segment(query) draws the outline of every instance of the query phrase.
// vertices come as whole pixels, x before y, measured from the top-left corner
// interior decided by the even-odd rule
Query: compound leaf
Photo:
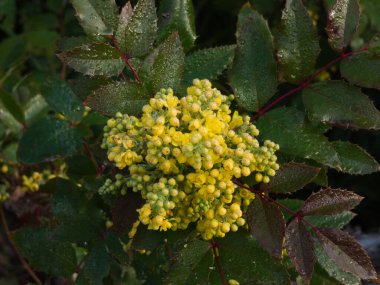
[[[329,42],[332,48],[339,50],[343,49],[345,47],[350,43],[351,39],[355,32],[358,25],[360,16],[359,13],[359,5],[358,0],[337,0],[333,6],[328,10],[328,22],[326,30],[329,38]]]
[[[50,117],[46,117],[30,126],[23,135],[20,142],[18,152],[18,159],[22,162],[28,164],[37,163],[53,159],[57,156],[68,156],[72,155],[79,150],[82,144],[81,136],[78,130],[71,127],[69,122],[56,119]]]
[[[380,128],[380,113],[375,107],[371,100],[357,88],[342,81],[327,81],[314,84],[305,90],[303,92],[303,101],[309,117],[312,120],[316,120],[336,126],[345,128],[378,129]]]
[[[61,60],[66,64],[75,70],[82,73],[86,75],[92,76],[99,75],[108,77],[115,76],[120,74],[124,68],[124,64],[122,60],[119,52],[115,48],[108,44],[104,43],[97,43],[93,44],[85,45],[63,52],[58,55]]]
[[[286,80],[292,83],[297,83],[308,77],[313,72],[318,55],[320,51],[318,40],[318,36],[313,25],[313,22],[301,0],[287,0],[282,15],[281,23],[277,39],[277,55],[279,62],[280,73],[282,73]]]
[[[117,82],[102,86],[94,91],[92,93],[86,100],[86,104],[91,108],[101,113],[106,115],[113,116],[118,112],[132,115],[136,115],[140,113],[143,107],[148,101],[148,94],[146,90],[143,85],[137,82],[130,82]]]
[[[306,201],[301,209],[302,215],[333,215],[341,213],[345,211],[351,210],[359,204],[363,198],[353,192],[347,190],[327,188],[314,193],[310,195]]]
[[[194,46],[194,42],[196,38],[195,23],[194,10],[193,5],[191,0],[162,0],[158,12],[159,17],[158,24],[159,28],[158,35],[158,41],[162,41],[173,32],[178,31],[181,40],[186,51],[190,49]]]
[[[271,203],[265,201],[257,196],[257,199],[254,199],[248,211],[247,220],[249,224],[251,233],[264,249],[268,252],[273,256],[277,258],[281,258],[283,241],[285,233],[285,222],[282,213],[277,206]]]
[[[236,35],[237,39],[237,47],[234,62],[229,73],[229,79],[238,103],[242,107],[250,111],[255,111],[264,104],[275,94],[277,86],[276,63],[273,52],[273,40],[267,23],[262,16],[248,6],[244,6],[240,12],[238,18],[237,31]]]
[[[317,232],[317,236],[322,248],[326,254],[328,256],[341,268],[363,279],[375,279],[378,277],[370,259],[364,250],[355,239],[347,233],[338,229],[321,228]]]

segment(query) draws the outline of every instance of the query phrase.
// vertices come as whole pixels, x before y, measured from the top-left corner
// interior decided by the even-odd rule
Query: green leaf
[[[281,258],[282,252],[283,241],[285,233],[285,223],[284,218],[281,212],[277,206],[262,199],[258,197],[257,199],[254,199],[251,205],[248,210],[247,221],[250,227],[250,231],[253,236],[268,253],[275,257],[279,259]]]
[[[320,216],[309,216],[305,217],[306,220],[310,222],[314,225],[318,227],[340,228],[341,228],[348,224],[355,216],[354,212],[349,211],[345,211],[341,213],[336,215]]]
[[[158,53],[153,65],[151,76],[152,85],[156,93],[162,88],[171,88],[175,90],[179,87],[183,73],[185,56],[178,33],[172,33],[158,48]]]
[[[340,284],[347,285],[360,285],[362,284],[361,279],[351,274],[346,272],[338,267],[335,262],[330,259],[323,251],[320,245],[317,245],[316,249],[316,253],[318,262],[321,266],[328,274],[328,275],[332,277],[340,282]]]
[[[315,30],[312,20],[302,2],[302,0],[287,0],[285,8],[283,11],[280,28],[278,33],[277,42],[277,55],[279,62],[280,71],[288,82],[297,83],[308,77],[313,71],[320,51],[317,32]]]
[[[353,192],[347,190],[327,188],[311,194],[305,202],[303,206],[300,211],[301,211],[303,215],[335,215],[352,209],[360,203],[363,198]]]
[[[236,233],[229,233],[223,238],[218,240],[217,243],[219,251],[219,258],[223,268],[227,280],[234,279],[242,284],[281,285],[289,284],[288,274],[282,264],[278,261],[270,257],[268,253],[262,249],[256,240],[252,237],[247,235],[243,232],[238,232]],[[241,253],[243,249],[245,253]]]
[[[358,174],[363,175],[372,173],[380,170],[380,166],[375,159],[362,148],[360,146],[344,141],[333,141],[332,144],[338,154],[340,161],[341,171],[346,173],[353,174]]]
[[[303,91],[303,101],[309,117],[312,120],[321,122],[344,128],[380,129],[380,113],[375,107],[371,100],[356,87],[350,85],[342,81],[326,81],[314,84]]]
[[[2,100],[0,100],[0,115],[1,123],[5,125],[4,126],[12,132],[16,134],[17,134],[22,130],[22,126],[9,111],[7,107],[3,104]]]
[[[287,107],[275,109],[267,113],[258,120],[256,124],[260,132],[261,139],[268,139],[280,144],[280,151],[289,155],[312,159],[323,164],[331,167],[335,167],[339,166],[339,159],[335,150],[323,135],[319,133],[311,126],[304,121],[304,114],[294,108]]]
[[[6,33],[11,34],[13,33],[16,15],[16,1],[14,0],[2,0],[0,3],[0,17],[1,21],[0,24],[0,28],[4,30]]]
[[[314,241],[308,230],[302,221],[296,218],[294,218],[286,228],[285,245],[286,251],[295,267],[297,271],[302,277],[306,281],[310,279],[313,272],[315,261],[315,254]]]
[[[113,116],[118,112],[119,112],[131,115],[135,115],[140,114],[144,105],[148,102],[149,96],[146,90],[143,85],[137,82],[116,82],[101,87],[93,92],[86,100],[86,104],[91,108],[101,113],[106,115]]]
[[[106,250],[105,245],[102,241],[98,241],[92,246],[88,255],[86,256],[84,265],[79,274],[78,279],[76,283],[78,285],[103,285],[103,279],[108,275],[110,268],[110,257]]]
[[[319,168],[304,164],[292,162],[288,163],[282,164],[280,168],[276,173],[276,174],[270,181],[270,192],[275,193],[284,193],[293,192],[301,189],[316,178],[321,168]]]
[[[52,208],[54,215],[58,222],[58,225],[55,231],[58,239],[73,242],[89,242],[98,238],[102,230],[104,223],[100,210],[96,206],[94,199],[89,199],[84,191],[73,184],[69,181],[62,179],[57,179],[50,183],[54,183],[54,190],[52,198]]]
[[[275,94],[277,85],[276,62],[273,53],[273,40],[267,23],[261,15],[249,7],[244,6],[240,12],[238,17],[237,32],[237,47],[234,62],[229,73],[229,79],[238,103],[242,107],[250,111],[255,111],[262,106]]]
[[[356,84],[363,87],[380,89],[380,55],[375,54],[370,51],[363,52],[349,57],[341,62],[340,69],[342,76],[352,83]]]
[[[359,5],[358,0],[337,0],[334,6],[331,7],[328,11],[328,22],[326,30],[329,38],[329,43],[333,49],[340,50],[346,47],[350,42],[355,32],[358,25],[360,16],[359,13]]]
[[[380,2],[376,0],[362,0],[361,2],[363,6],[366,13],[369,17],[372,27],[378,30],[379,28],[380,30],[380,16],[378,12],[379,10],[380,12]]]
[[[48,106],[45,100],[42,95],[38,94],[37,95],[30,99],[24,108],[25,110],[24,115],[25,113],[25,120],[28,125],[33,123],[41,119],[46,114],[48,110]]]
[[[363,279],[377,279],[377,274],[373,266],[370,259],[364,250],[355,239],[345,232],[337,229],[321,228],[316,233],[318,238],[324,251],[340,268],[357,276]]]
[[[119,52],[115,48],[108,44],[102,43],[96,43],[98,44],[93,44],[81,46],[61,53],[57,56],[66,64],[75,70],[89,76],[99,75],[108,77],[113,76],[119,75],[124,68],[124,64],[122,60]]]
[[[116,4],[114,0],[70,0],[76,12],[76,15],[81,25],[86,33],[92,35],[112,35],[115,24],[117,20],[117,8]]]
[[[26,49],[27,44],[26,46],[25,39],[21,36],[15,36],[7,38],[1,41],[0,46],[0,55],[1,53],[0,62],[0,71],[2,70],[6,70],[10,68],[16,64],[21,61]]]
[[[223,46],[214,48],[199,50],[192,53],[186,57],[185,62],[185,67],[183,79],[183,84],[186,86],[192,84],[192,80],[197,78],[200,79],[214,79],[218,77],[232,62],[234,57],[234,53],[235,45],[230,45],[228,46]]]
[[[210,284],[208,279],[211,271],[210,267],[214,265],[213,255],[210,247],[210,243],[202,240],[195,239],[185,244],[187,246],[178,252],[177,257],[174,264],[170,270],[167,277],[166,276],[165,284],[169,285],[184,284],[182,285],[205,284]]]
[[[310,285],[322,285],[320,284],[327,285],[341,285],[343,284],[328,275],[328,273],[319,266],[321,265],[316,265],[312,277],[310,281]]]
[[[35,123],[27,129],[20,141],[18,152],[18,159],[22,162],[28,164],[37,163],[50,160],[57,156],[68,156],[72,155],[80,149],[82,143],[80,134],[78,130],[70,127],[69,122],[55,119],[56,118],[47,117]]]
[[[147,54],[152,47],[156,36],[157,28],[157,21],[156,10],[154,0],[139,0],[137,4],[134,9],[133,14],[131,18],[126,27],[125,34],[125,42],[120,44],[121,47],[125,46],[125,50],[121,50],[126,53],[131,57],[139,57]]]
[[[74,249],[70,243],[57,241],[54,237],[53,232],[47,228],[23,228],[16,231],[13,237],[16,244],[22,255],[27,258],[31,265],[37,269],[52,275],[57,276],[69,277],[74,273],[76,266],[76,258]]]
[[[118,26],[116,31],[115,34],[115,40],[118,46],[123,52],[127,52],[127,48],[126,45],[127,41],[126,37],[127,33],[128,25],[130,22],[133,15],[133,9],[130,1],[128,1],[122,9],[119,16]]]
[[[375,34],[371,40],[369,44],[369,51],[373,54],[380,56],[380,32],[376,34]]]
[[[0,89],[0,101],[5,108],[6,106],[6,108],[18,122],[22,124],[25,123],[25,118],[24,113],[19,104],[12,96],[12,95]]]
[[[160,6],[158,11],[159,19],[158,24],[159,28],[158,35],[158,42],[162,41],[173,32],[178,31],[181,40],[186,51],[190,49],[194,46],[194,42],[196,38],[194,11],[193,5],[191,0],[164,0],[160,2]]]
[[[59,79],[58,77],[53,76],[48,78],[45,82],[41,92],[46,101],[56,112],[61,113],[65,116],[70,120],[74,122],[78,122],[82,117],[85,111],[80,100],[74,93],[65,81]]]

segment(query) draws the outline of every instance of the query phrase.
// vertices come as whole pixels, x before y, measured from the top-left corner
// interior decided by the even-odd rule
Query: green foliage
[[[244,6],[240,12],[237,27],[237,47],[234,62],[230,70],[229,75],[230,84],[233,88],[238,104],[249,111],[255,111],[262,106],[273,96],[276,91],[277,82],[276,77],[276,63],[273,52],[273,41],[271,33],[265,19],[258,13],[248,6]]]
[[[1,0],[0,5],[0,32],[6,37],[0,44],[0,197],[12,197],[0,205],[7,216],[19,219],[11,238],[27,263],[45,283],[60,277],[64,282],[81,285],[124,284],[234,284],[291,284],[360,284],[361,280],[376,279],[376,273],[368,256],[356,240],[342,230],[356,215],[351,211],[364,199],[354,192],[329,187],[328,180],[339,186],[336,175],[366,175],[380,171],[376,156],[380,118],[378,107],[380,63],[380,8],[377,0],[358,0],[327,0],[323,1],[277,0],[224,1],[150,0],[129,1],[121,8],[112,0],[31,1],[22,5],[13,0]],[[264,178],[256,175],[263,170],[250,169],[251,176],[232,180],[245,195],[256,194],[243,216],[247,224],[239,230],[230,228],[224,237],[206,241],[199,237],[197,228],[191,223],[187,230],[154,231],[136,223],[143,201],[140,194],[129,189],[125,195],[99,195],[98,190],[108,180],[117,182],[131,174],[128,168],[122,170],[113,166],[100,146],[107,119],[121,113],[139,117],[145,104],[163,88],[172,88],[179,97],[186,96],[186,89],[195,78],[209,78],[224,95],[234,94],[231,117],[235,110],[246,114],[259,131],[258,141],[270,140],[280,145],[278,156],[280,168],[267,176],[269,183],[261,183]],[[22,193],[32,175],[47,177],[37,193]],[[40,207],[18,204],[24,198],[44,204]],[[224,24],[232,26],[237,19],[236,40]],[[108,139],[124,143],[126,132]],[[147,166],[153,171],[156,166],[152,163]],[[269,160],[258,155],[256,160]]]

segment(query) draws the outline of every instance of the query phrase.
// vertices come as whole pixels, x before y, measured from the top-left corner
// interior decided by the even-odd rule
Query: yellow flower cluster
[[[141,119],[119,113],[114,118],[110,119],[104,129],[105,133],[102,147],[108,150],[108,157],[120,170],[129,167],[130,176],[126,177],[118,177],[115,184],[108,182],[101,189],[102,193],[114,192],[119,189],[123,195],[128,187],[132,187],[133,191],[140,191],[146,202],[139,211],[139,220],[153,230],[186,229],[191,222],[197,222],[197,230],[205,240],[215,237],[222,237],[230,231],[237,231],[239,226],[244,226],[243,211],[254,198],[254,194],[235,185],[231,179],[254,175],[257,182],[267,183],[279,167],[276,161],[275,151],[279,148],[277,144],[267,140],[262,147],[256,138],[259,134],[257,128],[251,124],[248,116],[241,116],[236,110],[233,114],[229,106],[233,97],[222,95],[220,91],[212,87],[209,80],[196,80],[187,90],[187,96],[180,98],[176,97],[171,89],[163,89],[143,107],[143,113]]]
[[[46,170],[41,173],[42,172],[33,172],[30,176],[24,175],[22,177],[22,189],[26,192],[30,191],[31,192],[35,192],[39,190],[40,186],[44,184],[48,180],[53,178],[57,176],[53,174],[51,174],[50,170]]]

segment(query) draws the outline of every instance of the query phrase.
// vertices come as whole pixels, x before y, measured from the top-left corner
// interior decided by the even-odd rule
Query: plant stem
[[[113,35],[111,38],[114,46],[120,54],[122,59],[123,59],[124,63],[129,67],[132,72],[134,76],[137,81],[140,81],[140,79],[137,73],[131,64],[130,64],[128,56],[122,52],[117,42],[115,37]]]
[[[102,176],[103,172],[102,166],[101,168],[99,164],[100,163],[98,163],[90,149],[87,143],[85,141],[84,145],[84,149],[86,154],[90,159],[95,167],[97,171],[97,175],[100,176]]]
[[[214,258],[219,275],[221,281],[223,285],[227,285],[227,284],[222,267],[220,262],[219,257],[217,250],[217,245],[213,239],[211,239],[210,242],[213,252]]]
[[[17,256],[25,270],[26,270],[35,283],[36,283],[40,285],[44,284],[41,281],[29,265],[22,256],[20,252],[18,250],[12,239],[9,228],[7,223],[2,205],[0,205],[0,216],[2,225],[7,238],[13,250]]]
[[[240,181],[234,180],[233,183],[238,186],[240,187],[248,190],[255,194],[260,195],[260,198],[264,199],[269,202],[273,203],[287,212],[291,214],[291,215],[299,220],[302,220],[305,224],[309,225],[311,229],[315,232],[319,231],[317,227],[315,225],[304,219],[302,213],[294,211],[272,198],[268,196],[264,196],[262,191],[257,190],[253,188],[243,185]]]
[[[303,82],[302,84],[295,88],[282,95],[278,98],[269,104],[259,109],[255,115],[251,118],[252,121],[257,119],[263,115],[273,107],[286,98],[295,93],[308,87],[315,78],[323,72],[330,68],[333,65],[344,59],[356,54],[360,53],[369,49],[366,47],[359,50],[349,52],[345,53],[340,53],[339,57],[331,61],[322,67],[315,73]]]

